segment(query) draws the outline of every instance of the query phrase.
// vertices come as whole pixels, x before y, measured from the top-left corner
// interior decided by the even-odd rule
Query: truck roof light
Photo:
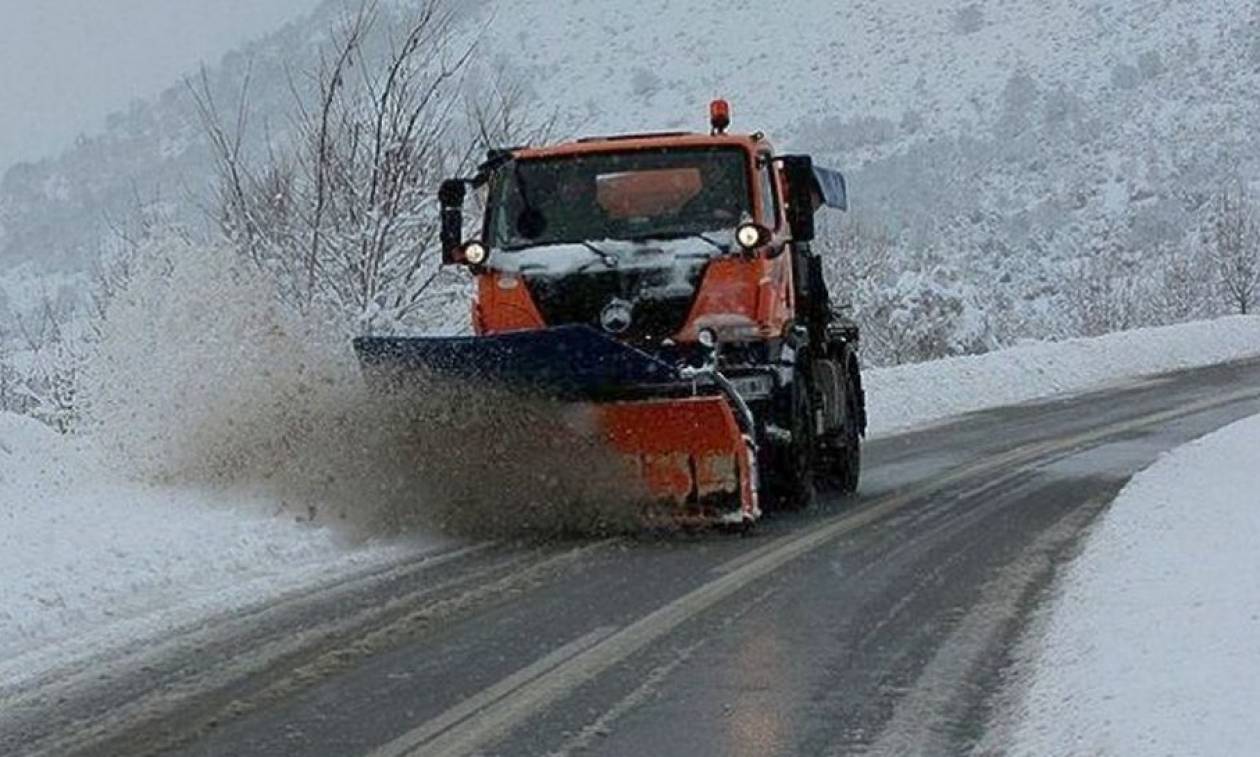
[[[713,135],[724,134],[731,122],[730,104],[725,99],[715,99],[710,104],[710,121]]]

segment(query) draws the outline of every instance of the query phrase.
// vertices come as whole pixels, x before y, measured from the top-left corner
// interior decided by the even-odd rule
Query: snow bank
[[[1113,505],[1065,576],[1034,658],[1030,680],[1010,742],[1011,754],[1127,754],[1232,755],[1256,753],[1256,708],[1260,700],[1260,471],[1260,419],[1257,415],[1176,450],[1133,479]]]
[[[25,664],[21,654],[89,631],[98,643],[134,635],[140,629],[159,633],[204,613],[252,601],[303,582],[392,559],[399,551],[384,547],[364,547],[350,553],[337,545],[333,532],[284,518],[261,515],[262,501],[235,508],[229,501],[210,507],[211,494],[197,490],[143,485],[117,477],[90,447],[57,434],[35,420],[0,413],[0,680],[11,678]]]
[[[936,421],[962,413],[1026,402],[1056,395],[1093,390],[1122,381],[1173,370],[1210,365],[1260,355],[1260,316],[1236,316],[1214,320],[1114,333],[1098,337],[1052,342],[1035,342],[987,354],[872,370],[867,376],[866,385],[872,434],[885,434]]]

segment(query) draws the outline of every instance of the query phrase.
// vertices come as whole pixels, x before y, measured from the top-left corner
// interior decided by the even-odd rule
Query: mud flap
[[[757,489],[755,461],[750,444],[741,431],[729,403],[722,397],[691,397],[684,398],[596,404],[595,409],[601,433],[611,447],[623,456],[645,484],[653,500],[664,505],[658,515],[673,522],[720,523],[749,523],[760,517]]]

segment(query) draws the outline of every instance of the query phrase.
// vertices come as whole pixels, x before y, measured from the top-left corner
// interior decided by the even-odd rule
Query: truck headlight
[[[770,232],[764,227],[755,223],[745,223],[738,227],[736,231],[736,240],[743,249],[750,251],[767,243],[770,238]]]
[[[486,260],[488,256],[488,252],[485,246],[481,243],[477,241],[470,241],[463,247],[463,256],[466,263],[476,266],[483,264]]]

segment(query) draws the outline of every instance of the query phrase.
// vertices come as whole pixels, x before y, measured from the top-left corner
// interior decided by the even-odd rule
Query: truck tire
[[[861,470],[861,442],[860,419],[861,411],[855,379],[850,375],[846,388],[846,420],[842,436],[844,444],[842,449],[837,450],[837,457],[834,473],[841,492],[849,496],[857,492]]]
[[[803,510],[812,506],[816,498],[817,441],[814,426],[814,404],[805,371],[798,371],[786,393],[783,411],[786,426],[791,433],[791,442],[771,451],[767,485],[768,503],[771,509],[786,510]]]
[[[857,379],[851,374],[844,379],[845,420],[841,429],[829,435],[819,447],[820,473],[831,490],[837,490],[846,495],[857,492],[861,469],[861,416],[862,410]]]

